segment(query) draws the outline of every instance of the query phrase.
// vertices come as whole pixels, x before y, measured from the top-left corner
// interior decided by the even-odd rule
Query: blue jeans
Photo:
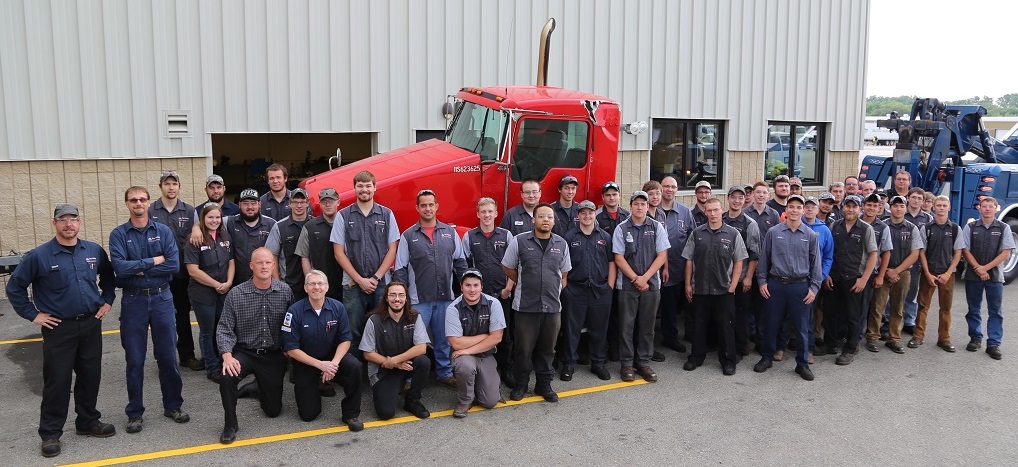
[[[373,294],[364,293],[356,284],[343,286],[343,304],[346,310],[353,339],[351,349],[356,349],[359,344],[365,325],[365,314],[376,307],[382,301],[382,294],[385,284],[379,283]]]
[[[920,282],[923,280],[922,269],[918,260],[910,269],[912,279],[908,290],[905,297],[904,310],[904,326],[914,326],[916,321],[918,310],[918,304],[917,300]]]
[[[205,303],[200,303],[192,300],[191,305],[194,311],[199,327],[199,347],[201,351],[202,359],[206,372],[210,374],[215,373],[221,373],[221,362],[215,342],[216,329],[222,312],[225,300],[225,295],[219,295],[215,303],[211,304]]]
[[[809,290],[808,282],[785,284],[775,280],[766,282],[771,297],[765,301],[763,340],[760,353],[764,359],[772,361],[778,342],[778,333],[783,322],[787,319],[792,325],[800,343],[809,343],[809,330],[812,313],[810,306],[802,302]],[[808,345],[800,345],[796,358],[797,366],[808,366]]]
[[[454,376],[451,362],[451,347],[446,336],[445,326],[446,310],[452,301],[435,301],[420,303],[412,307],[420,313],[421,318],[429,332],[433,345],[437,378],[443,378]]]
[[[1000,346],[1003,333],[1003,317],[1001,308],[1002,300],[1003,283],[994,281],[984,281],[968,280],[965,285],[968,310],[966,317],[970,338],[981,341],[983,337],[981,327],[981,311],[982,297],[985,290],[988,314],[987,325],[987,347]]]
[[[175,312],[171,291],[165,290],[156,295],[124,294],[121,302],[120,335],[126,358],[126,379],[129,401],[125,409],[128,418],[137,418],[142,416],[145,410],[143,399],[144,364],[146,359],[149,326],[152,331],[153,352],[158,366],[158,371],[164,409],[170,410],[179,409],[183,404],[181,375],[177,366]]]

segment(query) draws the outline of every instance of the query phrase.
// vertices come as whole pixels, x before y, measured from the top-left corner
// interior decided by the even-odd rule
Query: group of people
[[[53,212],[54,239],[28,253],[7,284],[7,295],[19,315],[43,327],[44,389],[40,418],[41,455],[59,455],[73,373],[77,434],[110,437],[117,432],[96,410],[102,350],[101,325],[121,287],[120,334],[126,360],[128,434],[144,429],[143,370],[150,328],[165,416],[180,424],[190,420],[183,406],[181,367],[203,372],[218,385],[225,413],[221,443],[233,443],[239,429],[236,406],[244,377],[267,417],[280,415],[285,374],[290,371],[299,417],[308,422],[322,414],[322,396],[334,395],[333,382],[344,388],[340,419],[353,431],[359,431],[364,365],[377,418],[394,417],[402,397],[404,411],[423,419],[431,415],[420,399],[433,368],[439,382],[458,391],[453,417],[464,418],[473,405],[491,408],[502,399],[500,384],[508,386],[510,400],[522,400],[530,389],[550,403],[558,400],[552,380],[570,381],[580,364],[604,381],[612,378],[607,362],[619,361],[622,381],[658,381],[650,363],[666,360],[654,345],[660,318],[660,345],[683,354],[692,345],[682,369],[693,372],[715,348],[723,374],[732,375],[754,344],[761,357],[753,371],[764,372],[795,344],[797,374],[811,381],[814,355],[837,354],[837,365],[851,364],[863,339],[867,350],[878,352],[881,339],[892,352],[903,353],[902,331],[913,333],[907,347],[923,346],[927,316],[935,290],[939,298],[938,347],[954,352],[949,333],[955,269],[964,258],[971,352],[982,348],[981,301],[985,294],[988,311],[986,353],[1001,359],[1003,263],[1016,247],[1008,225],[996,220],[996,199],[980,199],[981,218],[961,227],[949,221],[950,200],[909,187],[908,172],[897,173],[891,196],[852,176],[815,198],[801,196],[801,182],[781,175],[770,182],[731,186],[723,203],[706,180],[695,184],[696,203],[690,208],[675,199],[679,187],[674,177],[648,182],[628,196],[628,210],[617,182],[604,183],[600,208],[590,200],[576,201],[578,179],[568,174],[559,180],[557,201],[543,204],[538,180],[521,182],[522,203],[508,210],[497,226],[498,205],[491,197],[477,200],[478,225],[460,237],[455,228],[438,220],[438,200],[433,190],[421,190],[414,201],[420,220],[400,233],[392,210],[375,202],[376,179],[362,170],[352,179],[357,200],[341,210],[335,188],[319,191],[321,215],[313,218],[305,189],[288,190],[286,167],[272,164],[266,171],[270,192],[241,191],[238,205],[225,200],[224,179],[214,174],[206,180],[207,201],[194,207],[178,199],[180,175],[168,170],[159,177],[161,196],[153,201],[145,187],[127,188],[124,200],[131,219],[110,233],[108,256],[100,245],[77,237],[83,223],[77,206],[60,203]],[[198,320],[200,360],[196,357],[190,324],[191,309]]]

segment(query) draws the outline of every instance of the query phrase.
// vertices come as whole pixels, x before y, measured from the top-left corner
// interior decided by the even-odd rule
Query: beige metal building
[[[80,204],[85,213],[84,236],[105,244],[110,230],[127,219],[122,193],[129,185],[145,185],[157,196],[159,171],[173,168],[183,175],[182,200],[202,201],[204,176],[214,171],[225,176],[230,193],[261,184],[258,171],[271,159],[292,168],[296,177],[324,168],[323,159],[341,148],[345,162],[441,135],[446,123],[441,110],[449,95],[464,85],[528,84],[535,81],[538,31],[550,16],[559,21],[551,44],[550,84],[609,96],[622,104],[624,123],[646,121],[650,130],[639,135],[621,134],[618,177],[628,191],[651,177],[675,174],[688,189],[697,174],[721,187],[785,173],[796,173],[815,189],[855,171],[863,133],[869,1],[753,0],[570,0],[394,1],[86,0],[71,2],[0,0],[0,215],[9,225],[0,230],[0,251],[25,251],[52,236],[51,206],[64,200]]]

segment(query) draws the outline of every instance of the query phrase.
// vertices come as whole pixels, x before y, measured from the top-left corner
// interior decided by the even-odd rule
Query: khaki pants
[[[900,279],[896,284],[885,279],[883,286],[874,292],[874,308],[869,315],[866,337],[867,341],[875,341],[880,339],[879,330],[883,313],[889,299],[891,304],[890,311],[889,336],[888,342],[900,343],[902,327],[904,318],[904,300],[910,284],[910,271],[905,271],[900,274]]]
[[[948,280],[944,284],[930,285],[925,277],[918,279],[920,281],[918,297],[918,311],[914,334],[915,338],[921,339],[925,338],[926,323],[928,312],[932,303],[932,296],[937,290],[939,310],[938,342],[950,342],[951,308],[955,283],[954,274],[950,274]]]

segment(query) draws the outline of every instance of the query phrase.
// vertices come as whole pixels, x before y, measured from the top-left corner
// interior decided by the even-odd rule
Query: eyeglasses
[[[528,190],[526,191],[522,191],[522,194],[525,195],[532,196],[536,195],[540,195],[541,191],[542,190]]]
[[[80,217],[62,217],[60,218],[56,218],[55,221],[59,223],[70,224],[75,224],[80,222],[81,221]]]
[[[126,201],[133,204],[134,203],[143,203],[149,201],[149,199],[147,198],[130,198],[126,200]]]
[[[329,284],[327,282],[319,281],[314,281],[312,282],[306,282],[306,285],[312,287],[323,287]]]
[[[407,295],[404,293],[388,293],[387,296],[388,298],[401,299],[405,299]]]

